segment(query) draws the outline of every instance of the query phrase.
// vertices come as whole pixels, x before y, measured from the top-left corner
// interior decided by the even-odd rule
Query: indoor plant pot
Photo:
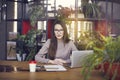
[[[82,11],[83,13],[85,18],[101,18],[101,11],[99,6],[95,3],[90,0],[82,0],[82,7],[81,5]]]
[[[24,61],[26,57],[26,53],[21,54],[17,53],[16,56],[18,61]]]
[[[104,75],[105,73],[104,77],[105,79],[110,80],[120,80],[120,76],[119,78],[120,72],[119,73],[120,65],[119,67],[120,63],[120,44],[119,46],[120,40],[120,36],[119,36],[115,38],[114,38],[110,36],[106,37],[101,35],[101,37],[104,43],[102,48],[101,48],[94,46],[94,54],[90,56],[87,56],[89,57],[85,60],[88,64],[89,63],[90,66],[89,67],[85,65],[89,65],[85,63],[84,66],[83,70],[83,74],[85,77],[89,75],[91,74],[89,73],[91,73],[93,69],[95,69],[96,66],[100,65],[100,69],[101,67],[100,71],[103,71]]]
[[[34,59],[35,53],[36,55],[37,47],[37,43],[36,36],[41,34],[42,32],[42,30],[38,30],[31,28],[33,29],[31,29],[26,33],[28,34],[22,35],[18,35],[17,42],[16,52],[19,53],[16,55],[21,55],[19,56],[23,58],[22,61],[23,60],[28,61]],[[24,60],[24,56],[25,58]]]
[[[25,35],[18,35],[18,37],[16,43],[16,57],[18,61],[24,61],[26,57],[25,49],[24,48],[25,44],[24,39],[25,41]]]
[[[120,80],[120,63],[114,63],[110,64],[109,62],[105,62],[103,67],[105,75],[107,75],[107,76],[109,80],[113,80],[114,77],[114,80]]]

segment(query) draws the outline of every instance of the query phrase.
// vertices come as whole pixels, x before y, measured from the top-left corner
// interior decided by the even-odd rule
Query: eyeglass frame
[[[65,30],[61,29],[54,29],[55,32],[63,32]]]

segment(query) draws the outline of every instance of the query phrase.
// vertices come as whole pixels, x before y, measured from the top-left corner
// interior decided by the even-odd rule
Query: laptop
[[[88,55],[93,54],[93,50],[84,50],[80,51],[72,51],[71,60],[71,65],[70,66],[71,68],[82,67],[82,66],[84,62],[83,60],[88,56]]]

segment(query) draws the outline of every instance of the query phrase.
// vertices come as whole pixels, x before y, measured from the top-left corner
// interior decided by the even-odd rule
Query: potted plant
[[[90,0],[82,0],[81,3],[82,3],[80,13],[82,11],[84,15],[85,18],[101,18],[102,15],[100,14],[102,14],[100,8],[100,6],[99,6],[95,3]]]
[[[29,4],[29,8],[28,13],[30,21],[32,27],[35,27],[38,20],[39,19],[44,17],[45,15],[45,11],[43,5],[39,5],[41,4],[40,1],[36,1],[34,2],[33,2]]]
[[[25,36],[24,45],[25,43],[24,48],[25,46],[24,51],[27,53],[26,58],[25,60],[28,61],[33,59],[35,54],[36,54],[37,48],[37,43],[36,36],[42,35],[41,34],[42,30],[37,30],[36,27],[37,22],[40,18],[44,18],[45,16],[45,9],[43,4],[42,6],[40,1],[36,1],[29,3],[28,7],[29,5],[28,13],[31,26],[31,28],[27,33]]]
[[[94,31],[82,31],[81,30],[80,35],[77,39],[77,42],[75,42],[76,46],[78,49],[79,50],[92,50],[94,46],[96,46],[101,47],[103,43],[101,39],[100,40],[100,36],[98,32]]]
[[[16,56],[18,61],[24,61],[25,59],[26,54],[24,50],[25,42],[25,37],[27,36],[18,34],[16,42],[16,54],[17,52]]]
[[[83,68],[82,74],[84,75],[84,79],[87,80],[90,75],[90,74],[94,69],[99,67],[100,69],[101,72],[102,70],[105,74],[105,79],[110,80],[120,80],[120,75],[119,77],[120,73],[120,53],[119,55],[120,51],[120,44],[119,46],[120,40],[120,36],[119,36],[115,38],[114,38],[110,36],[106,37],[102,35],[100,37],[102,40],[104,44],[103,43],[102,47],[100,47],[94,46],[93,48],[94,52],[95,53],[91,55],[86,58],[84,63]]]
[[[17,47],[16,48],[16,52],[19,53],[21,57],[25,53],[26,54],[26,57],[24,57],[24,59],[21,59],[27,61],[34,59],[34,55],[36,54],[36,51],[37,51],[37,40],[36,40],[36,37],[37,35],[41,35],[42,30],[30,29],[27,33],[27,34],[24,35],[18,35],[18,38],[17,38]],[[23,58],[23,57],[22,57]]]
[[[37,51],[37,43],[36,36],[41,35],[42,31],[42,30],[31,29],[31,31],[30,29],[26,35],[25,44],[26,49],[25,47],[25,51],[27,51],[28,55],[27,53],[26,61],[28,61],[34,59],[34,57]]]
[[[67,24],[70,24],[71,22],[67,20],[70,15],[74,12],[71,8],[67,7],[63,7],[62,5],[59,5],[59,7],[57,11],[57,16],[55,17],[59,20],[61,20]]]

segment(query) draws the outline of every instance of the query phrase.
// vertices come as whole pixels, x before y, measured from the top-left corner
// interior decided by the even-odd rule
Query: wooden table
[[[0,72],[0,80],[83,80],[83,78],[80,72],[81,70],[81,68],[75,68],[73,69],[67,68],[67,71],[61,72],[50,72],[42,71],[36,72],[22,71],[5,72]],[[19,67],[28,68],[28,62],[24,62],[12,61],[0,61],[0,65],[11,65],[15,67]],[[97,71],[93,71],[92,76],[89,80],[103,80],[101,73],[100,73]],[[40,63],[37,64],[40,65]]]

